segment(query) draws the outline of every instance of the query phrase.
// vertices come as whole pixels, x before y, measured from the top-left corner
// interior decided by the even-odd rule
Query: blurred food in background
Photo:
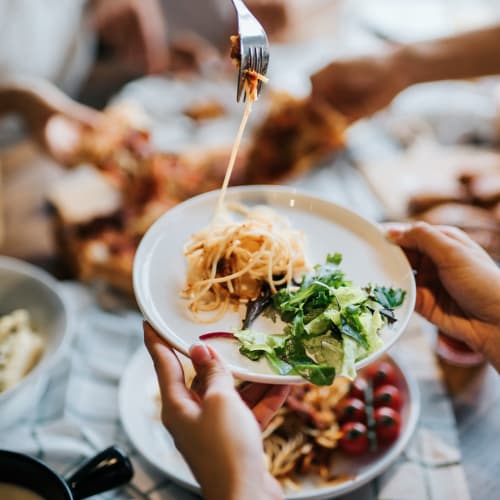
[[[47,197],[56,210],[56,231],[59,248],[73,272],[85,282],[100,279],[125,292],[132,293],[132,268],[135,251],[143,235],[153,222],[168,209],[194,195],[220,188],[230,154],[230,141],[225,146],[200,148],[195,153],[189,148],[179,152],[159,152],[152,146],[146,118],[142,109],[122,101],[109,107],[95,127],[85,130],[70,162],[75,169],[53,185]],[[283,94],[268,96],[268,114],[261,114],[261,123],[256,125],[237,161],[232,179],[233,184],[255,184],[281,181],[310,168],[343,145],[344,119],[329,108],[318,109],[306,100],[298,100]],[[224,120],[222,105],[214,101],[196,106],[195,101],[188,110],[176,110],[188,117],[190,130],[203,127],[209,120]]]
[[[44,342],[34,329],[31,323],[30,313],[27,310],[19,309],[0,316],[0,393],[13,387],[25,377],[32,369],[38,361],[44,349]]]

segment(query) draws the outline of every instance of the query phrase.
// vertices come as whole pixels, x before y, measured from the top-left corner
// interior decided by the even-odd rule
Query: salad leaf
[[[321,314],[317,316],[312,320],[305,325],[305,332],[309,335],[321,335],[326,333],[333,328],[332,321],[325,313],[321,313]]]
[[[342,260],[342,254],[336,252],[333,254],[327,254],[326,258],[326,262],[330,264],[333,264],[338,266],[341,264]]]
[[[340,329],[342,333],[350,337],[367,350],[369,347],[366,337],[366,332],[362,323],[360,320],[361,308],[357,306],[350,305],[341,311],[341,324]]]
[[[368,346],[366,354],[373,352],[379,349],[383,346],[383,342],[379,336],[378,333],[384,325],[384,321],[378,310],[372,313],[368,311],[359,314],[359,320],[363,328],[365,335],[366,342]]]
[[[314,384],[319,386],[324,385],[331,385],[335,377],[335,369],[331,366],[312,364],[314,363],[306,364],[295,364],[293,367],[293,373],[301,376],[305,379]]]
[[[367,300],[368,294],[362,289],[358,287],[352,286],[348,287],[340,287],[335,290],[335,296],[340,308],[343,308],[352,305],[360,304]]]
[[[320,365],[324,364],[333,367],[338,371],[342,370],[343,360],[343,348],[342,341],[327,334],[309,338],[304,340],[304,346],[306,354],[311,360]]]
[[[267,284],[264,284],[260,295],[256,299],[252,300],[247,303],[246,312],[242,325],[242,330],[248,329],[255,320],[272,302],[272,296],[270,288]]]
[[[385,308],[390,310],[394,309],[402,304],[404,300],[406,292],[404,290],[397,288],[397,289],[381,286],[383,287],[374,287],[371,293],[374,300],[381,304]]]
[[[336,253],[327,255],[324,264],[315,266],[313,274],[303,278],[301,283],[289,288],[283,288],[271,297],[264,293],[248,308],[246,326],[265,310],[265,314],[277,314],[286,324],[281,335],[268,335],[248,329],[242,329],[234,334],[241,344],[240,352],[254,361],[265,357],[274,371],[282,375],[297,374],[314,384],[321,385],[331,384],[336,374],[354,379],[356,374],[355,363],[383,346],[379,333],[384,326],[396,320],[393,310],[404,302],[405,292],[400,289],[372,285],[362,288],[347,280],[339,266],[343,257]]]
[[[275,349],[283,345],[286,339],[285,335],[269,335],[264,333],[251,330],[241,330],[234,332],[234,336],[241,342],[240,352],[250,359],[255,361],[260,359],[265,354],[263,353],[273,354]]]
[[[292,365],[288,364],[288,363],[280,359],[275,352],[271,353],[265,352],[265,356],[274,371],[281,375],[286,375],[290,373],[293,369]]]
[[[355,363],[358,357],[358,345],[353,339],[346,335],[342,335],[343,359],[341,368],[339,371],[339,376],[344,376],[352,380],[356,377]]]

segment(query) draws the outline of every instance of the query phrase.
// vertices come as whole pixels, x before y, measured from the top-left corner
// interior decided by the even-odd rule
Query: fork
[[[239,38],[241,59],[239,67],[237,90],[237,102],[239,102],[244,88],[245,71],[251,70],[265,76],[267,71],[269,60],[269,44],[267,36],[262,26],[246,6],[242,0],[231,0],[234,6],[237,14],[238,22],[238,32]],[[262,81],[258,81],[257,94],[259,96],[262,85]],[[247,98],[245,92],[244,100]]]

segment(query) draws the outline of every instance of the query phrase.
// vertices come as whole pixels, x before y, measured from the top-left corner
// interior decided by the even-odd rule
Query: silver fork
[[[269,61],[269,44],[267,36],[262,26],[246,6],[242,0],[231,0],[237,12],[241,60],[239,71],[237,89],[237,100],[239,103],[244,87],[245,70],[252,70],[264,76],[266,75]],[[259,95],[262,85],[262,81],[258,81],[257,95]],[[245,93],[244,99],[247,98]]]

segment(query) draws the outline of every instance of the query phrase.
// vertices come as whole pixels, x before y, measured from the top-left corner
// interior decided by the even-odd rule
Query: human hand
[[[10,113],[17,113],[22,116],[34,137],[49,154],[62,163],[67,163],[79,143],[82,131],[88,127],[93,127],[101,117],[100,112],[76,102],[62,92],[56,87],[47,81],[32,77],[22,77],[0,83],[0,115]]]
[[[397,94],[409,85],[407,74],[402,67],[401,58],[396,50],[391,50],[379,55],[359,57],[334,61],[316,73],[311,77],[312,87],[312,99],[325,101],[344,115],[350,121],[369,116],[387,106]]]
[[[499,372],[500,370],[500,269],[484,250],[459,229],[447,226],[433,226],[420,222],[412,225],[387,225],[387,234],[390,240],[402,247],[416,272],[417,292],[416,309],[421,315],[434,324],[444,333],[466,343],[473,349],[484,354]]]
[[[92,4],[93,9],[92,14],[94,24],[102,40],[132,71],[151,74],[163,72],[166,68],[168,63],[168,51],[166,34],[167,28],[164,15],[159,0],[94,0]]]
[[[232,377],[217,354],[211,347],[201,343],[193,345],[190,350],[190,358],[197,373],[191,390],[186,387],[182,366],[173,350],[156,333],[146,322],[144,328],[145,343],[152,357],[159,382],[162,402],[162,421],[173,437],[177,447],[188,463],[201,486],[204,496],[209,500],[242,499],[273,499],[284,498],[278,482],[266,471],[258,419],[263,427],[284,402],[290,389],[285,386],[265,386],[261,384],[250,384],[242,389],[242,398],[237,394]],[[247,401],[252,407],[252,412],[243,401]]]

